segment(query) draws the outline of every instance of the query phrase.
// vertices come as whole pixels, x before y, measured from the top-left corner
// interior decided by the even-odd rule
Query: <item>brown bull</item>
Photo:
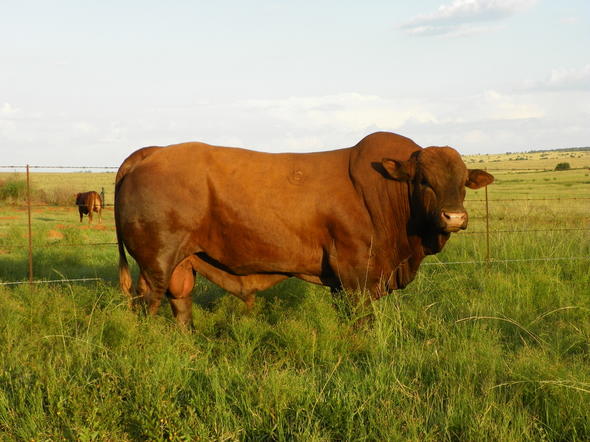
[[[169,297],[174,315],[180,324],[192,324],[191,295],[196,271],[251,305],[256,291],[263,290],[289,277],[296,277],[334,289],[365,289],[377,298],[412,281],[424,256],[440,252],[452,232],[467,228],[467,214],[463,206],[465,187],[476,189],[491,183],[494,177],[483,171],[467,169],[459,154],[450,147],[422,148],[409,139],[395,134],[381,132],[367,136],[354,147],[317,153],[295,154],[274,154],[195,143],[141,149],[130,156],[122,165],[117,176],[115,202],[115,218],[119,245],[121,286],[128,295],[132,286],[124,248],[134,257],[141,269],[136,291],[152,315],[156,312],[165,293]]]
[[[101,223],[101,216],[103,204],[100,196],[97,192],[93,191],[78,193],[76,196],[76,204],[79,211],[80,221],[81,223],[84,215],[88,215],[89,223],[91,225],[93,217],[93,212],[98,213],[99,223]]]

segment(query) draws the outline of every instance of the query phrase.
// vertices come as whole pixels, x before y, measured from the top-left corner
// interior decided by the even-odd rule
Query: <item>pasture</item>
[[[488,188],[491,262],[486,263],[485,212],[484,190],[468,191],[469,230],[453,235],[443,252],[426,260],[412,284],[373,303],[374,321],[358,326],[346,300],[333,302],[329,290],[293,279],[260,294],[253,312],[245,312],[241,302],[202,278],[194,291],[194,334],[184,334],[174,325],[167,303],[153,319],[132,314],[117,287],[117,255],[112,206],[103,211],[103,224],[79,224],[76,208],[36,202],[33,212],[34,279],[97,278],[99,282],[0,286],[0,439],[41,440],[346,440],[590,440],[590,259],[590,191],[590,152],[551,152],[543,154],[513,154],[465,157],[468,167],[488,168],[497,181]],[[22,204],[0,204],[0,282],[27,279],[27,214]],[[30,179],[37,190],[60,195],[104,188],[107,204],[112,204],[114,173],[33,173]],[[571,170],[553,171],[557,162],[570,161]],[[0,181],[16,176],[0,173]]]

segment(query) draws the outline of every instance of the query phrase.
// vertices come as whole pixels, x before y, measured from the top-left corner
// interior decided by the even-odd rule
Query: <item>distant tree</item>
[[[569,162],[562,162],[557,164],[554,170],[557,171],[569,170],[571,167]]]

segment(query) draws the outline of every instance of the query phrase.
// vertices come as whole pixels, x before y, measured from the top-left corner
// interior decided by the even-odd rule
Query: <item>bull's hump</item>
[[[397,144],[410,145],[413,147],[420,147],[414,141],[407,137],[394,133],[390,132],[380,131],[368,135],[363,138],[357,145],[374,144]]]

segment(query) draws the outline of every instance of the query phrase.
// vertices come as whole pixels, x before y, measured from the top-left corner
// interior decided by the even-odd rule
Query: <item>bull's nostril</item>
[[[467,224],[467,215],[465,211],[441,211],[441,220],[444,226],[444,231],[455,232],[459,230],[465,229]]]

